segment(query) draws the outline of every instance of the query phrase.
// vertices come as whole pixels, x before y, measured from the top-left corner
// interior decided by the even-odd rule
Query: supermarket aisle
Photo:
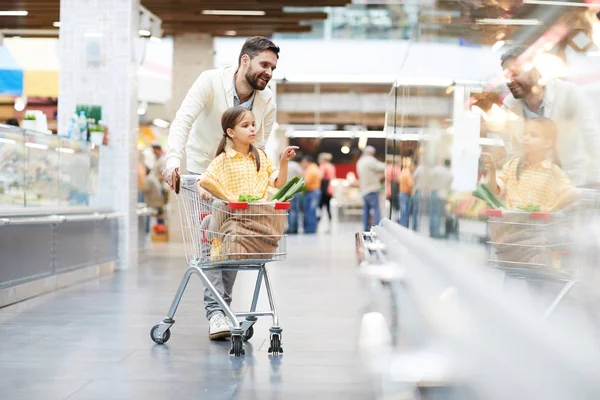
[[[284,330],[284,356],[270,360],[267,351],[269,321],[265,320],[255,326],[256,334],[246,349],[247,355],[239,360],[228,356],[229,342],[208,342],[207,323],[203,316],[200,280],[196,279],[191,283],[179,309],[169,344],[157,347],[150,341],[149,328],[164,317],[185,267],[179,246],[157,248],[139,268],[42,297],[0,310],[0,393],[7,399],[67,399],[71,400],[160,398],[169,399],[306,399],[369,399],[367,376],[361,371],[356,347],[361,299],[356,273],[353,235],[360,225],[349,224],[337,237],[326,235],[292,237],[289,242],[290,254],[288,261],[272,265],[271,272]],[[248,308],[254,278],[249,274],[239,276],[235,292],[237,307]]]

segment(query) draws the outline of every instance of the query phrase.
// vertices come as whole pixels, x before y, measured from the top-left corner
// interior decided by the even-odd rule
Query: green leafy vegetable
[[[486,184],[482,184],[478,183],[476,189],[472,193],[473,196],[478,198],[486,202],[490,208],[495,209],[505,208],[505,206],[496,196]]]
[[[531,204],[530,205],[518,207],[518,209],[519,209],[526,212],[541,212],[541,208],[539,205]]]
[[[248,202],[248,203],[257,201],[261,200],[261,198],[250,195],[245,195],[243,194],[239,196],[238,201],[239,202]]]

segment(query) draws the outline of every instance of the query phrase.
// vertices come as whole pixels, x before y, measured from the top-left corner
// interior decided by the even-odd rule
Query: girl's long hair
[[[560,166],[560,163],[557,157],[555,148],[558,131],[558,128],[555,122],[549,118],[543,117],[537,117],[527,121],[525,129],[529,127],[528,126],[536,124],[540,126],[542,132],[545,138],[551,140],[553,143],[552,154],[551,159],[554,164]],[[525,158],[521,157],[518,162],[516,174],[518,181],[520,178],[521,173],[525,162]]]
[[[252,113],[250,110],[240,106],[236,106],[228,109],[224,112],[221,119],[221,123],[223,131],[223,136],[217,149],[215,157],[216,157],[225,152],[226,148],[227,140],[231,138],[227,134],[227,129],[234,129],[235,127],[247,113]],[[250,144],[250,151],[254,157],[258,173],[261,167],[259,150],[254,146]]]

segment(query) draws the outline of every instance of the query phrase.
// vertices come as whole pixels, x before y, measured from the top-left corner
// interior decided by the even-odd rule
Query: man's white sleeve
[[[588,172],[589,179],[590,183],[600,183],[600,122],[597,117],[597,113],[592,102],[588,98],[586,94],[578,87],[573,87],[570,105],[574,107],[575,117],[574,122],[579,123],[579,129],[583,136],[584,146],[592,162],[592,170]]]
[[[192,125],[198,117],[206,105],[213,97],[213,92],[209,76],[203,72],[194,83],[186,95],[171,125],[168,137],[168,148],[166,156],[166,169],[172,169],[180,167],[181,162]]]
[[[263,148],[266,148],[268,140],[272,132],[276,117],[276,107],[274,103],[270,110],[269,109],[264,117],[262,145]]]

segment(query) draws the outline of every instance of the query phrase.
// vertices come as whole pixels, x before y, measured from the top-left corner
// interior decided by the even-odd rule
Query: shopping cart
[[[282,333],[275,304],[273,292],[266,266],[267,262],[285,260],[287,253],[287,237],[284,233],[290,203],[275,202],[263,203],[237,203],[203,198],[196,188],[197,175],[181,176],[181,190],[178,198],[185,251],[188,267],[176,293],[166,318],[152,328],[151,337],[156,344],[165,344],[170,338],[170,328],[175,322],[174,317],[182,296],[192,275],[196,274],[201,278],[205,286],[211,291],[224,312],[233,324],[230,355],[239,356],[244,354],[243,342],[250,339],[254,333],[253,326],[260,316],[271,316],[274,324],[270,329],[270,342],[269,353],[276,355],[283,352],[281,341]],[[212,269],[218,269],[222,271],[258,271],[250,311],[234,313],[204,273]],[[270,311],[256,311],[263,280],[267,293],[270,306]],[[237,318],[245,318],[241,322]]]
[[[487,210],[488,222],[488,262],[494,267],[503,271],[506,277],[526,280],[530,282],[555,282],[560,285],[561,289],[545,312],[543,317],[548,317],[578,281],[578,272],[574,258],[575,245],[573,223],[573,212],[565,211],[551,213],[515,211],[514,210]]]

